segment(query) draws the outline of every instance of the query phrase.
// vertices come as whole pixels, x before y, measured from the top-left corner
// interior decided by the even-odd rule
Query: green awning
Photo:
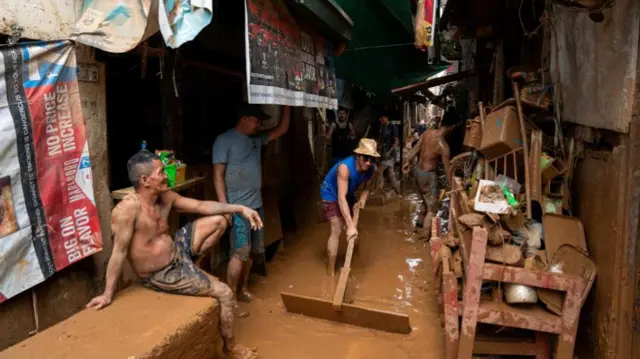
[[[342,55],[335,58],[338,77],[360,86],[379,95],[386,95],[391,94],[392,89],[427,80],[431,76],[447,68],[449,64],[428,65],[428,53],[415,49],[412,16],[409,0],[336,0],[337,4],[343,9],[353,22],[352,38]]]
[[[324,36],[335,44],[350,42],[352,34],[353,22],[346,14],[333,0],[290,0],[286,1],[292,6],[293,11],[297,17],[307,25],[318,30]]]

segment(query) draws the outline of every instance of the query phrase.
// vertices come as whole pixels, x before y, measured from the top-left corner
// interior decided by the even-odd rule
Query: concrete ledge
[[[101,311],[83,310],[70,318],[0,353],[0,359],[32,358],[53,359],[66,358],[109,359],[214,359],[221,352],[221,341],[218,329],[218,302],[210,298],[180,296],[155,292],[139,286],[134,286],[117,294],[112,304]]]

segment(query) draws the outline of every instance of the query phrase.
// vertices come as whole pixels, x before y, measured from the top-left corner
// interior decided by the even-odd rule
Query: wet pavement
[[[388,333],[320,320],[286,312],[280,298],[281,291],[331,300],[339,274],[332,278],[326,275],[326,243],[329,232],[329,223],[319,223],[289,240],[290,245],[268,265],[269,277],[261,277],[251,288],[257,299],[244,307],[250,310],[251,317],[237,320],[237,338],[244,344],[258,347],[261,359],[291,359],[295,358],[322,359],[326,358],[371,359],[404,358],[439,359],[444,357],[444,345],[428,247],[425,241],[412,233],[408,201],[415,201],[415,196],[403,200],[397,199],[382,206],[370,205],[361,212],[359,228],[360,250],[353,258],[352,269],[344,300],[360,306],[400,312],[409,315],[412,331],[409,335]],[[346,241],[342,237],[338,265],[344,260]]]

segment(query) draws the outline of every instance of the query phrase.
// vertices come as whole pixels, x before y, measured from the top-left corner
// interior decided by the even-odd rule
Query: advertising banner
[[[338,104],[336,86],[335,69],[331,52],[331,44],[318,36],[299,28],[294,19],[287,10],[283,0],[245,0],[246,10],[246,58],[248,102],[258,104],[269,104],[314,107],[336,109]]]
[[[436,11],[438,4],[438,0],[418,0],[418,7],[414,22],[415,26],[415,45],[418,49],[425,50],[433,46],[435,37],[435,27]]]
[[[68,41],[30,43],[0,47],[0,303],[42,282],[58,271],[103,249],[93,191],[91,165],[78,87],[75,51],[72,43]]]

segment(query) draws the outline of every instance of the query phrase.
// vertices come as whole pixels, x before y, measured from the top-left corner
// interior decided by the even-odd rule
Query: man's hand
[[[349,240],[353,238],[358,236],[358,232],[355,226],[352,226],[347,228],[346,233],[347,240]]]
[[[112,296],[106,294],[102,294],[102,295],[97,296],[90,301],[86,306],[86,308],[92,308],[96,310],[99,310],[107,306],[111,303],[112,299]]]
[[[262,228],[263,227],[263,223],[261,219],[259,214],[256,211],[249,208],[242,206],[244,207],[241,212],[242,216],[249,220],[252,230],[257,230]]]

